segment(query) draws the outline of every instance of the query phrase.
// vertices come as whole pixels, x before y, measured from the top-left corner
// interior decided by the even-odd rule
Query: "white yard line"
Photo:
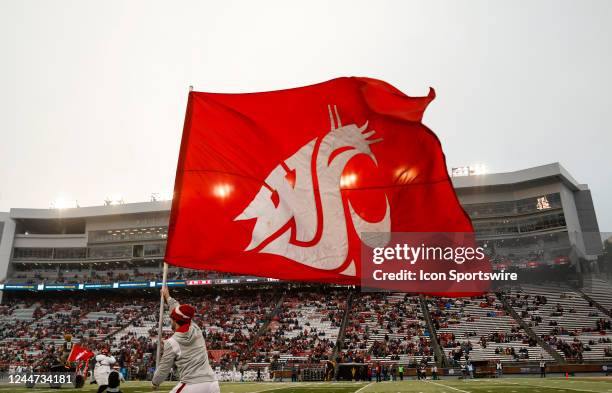
[[[485,381],[488,383],[492,383],[500,385],[521,385],[519,384],[514,382],[510,382],[508,377],[504,379],[499,379],[489,380]]]
[[[532,388],[538,386],[536,387],[546,389],[567,390],[581,392],[592,392],[596,393],[599,391],[595,391],[586,389],[578,389],[566,387],[558,386],[547,386],[536,383],[532,384],[530,384],[514,383],[514,385],[523,386],[527,386]],[[560,382],[558,381],[553,381],[556,382]]]
[[[354,392],[354,393],[358,393],[362,391],[373,384],[374,384],[374,382],[370,382],[370,383],[364,386],[363,386]]]
[[[425,380],[426,383],[429,383],[446,388],[447,388],[464,393],[471,393],[471,392],[463,390],[453,387],[449,385],[445,385],[443,384]]]
[[[261,389],[263,390],[252,391],[246,392],[249,393],[258,393],[272,391],[277,390],[284,389],[288,387],[289,383],[281,382],[282,386],[271,388]]]

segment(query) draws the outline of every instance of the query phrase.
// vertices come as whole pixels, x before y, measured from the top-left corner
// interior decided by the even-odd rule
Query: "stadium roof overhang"
[[[15,208],[11,209],[9,214],[12,219],[72,219],[96,217],[102,216],[123,215],[148,213],[163,212],[170,212],[171,201],[156,201],[154,202],[147,202],[102,206],[95,206],[74,208],[58,209],[35,209]]]
[[[555,180],[560,182],[573,191],[585,190],[589,188],[586,185],[578,183],[560,163],[552,163],[545,165],[539,166],[511,172],[486,174],[480,175],[453,177],[452,180],[454,188],[458,190],[474,188],[489,188],[515,186],[520,184],[529,183],[545,180]]]
[[[454,188],[458,190],[507,187],[547,180],[552,180],[561,182],[572,191],[587,190],[587,186],[576,181],[563,166],[558,163],[553,163],[511,172],[455,177],[451,178]],[[9,214],[11,219],[36,219],[41,220],[52,219],[78,219],[105,216],[137,214],[163,212],[169,212],[171,207],[171,201],[156,201],[152,202],[131,203],[115,205],[99,206],[59,209],[38,209],[16,208],[11,209]]]

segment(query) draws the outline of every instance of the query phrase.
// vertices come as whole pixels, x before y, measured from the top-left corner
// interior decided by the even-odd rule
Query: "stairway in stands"
[[[535,339],[540,347],[544,349],[548,355],[558,363],[563,364],[565,363],[565,359],[554,349],[547,343],[535,332],[531,328],[520,316],[509,303],[508,301],[502,293],[497,293],[498,298],[504,306],[505,309],[508,313],[524,331],[528,334],[530,338]]]
[[[447,367],[447,359],[441,346],[437,338],[437,332],[431,318],[431,314],[429,312],[429,304],[423,295],[419,295],[419,299],[421,306],[421,310],[423,314],[426,324],[430,334],[430,341],[432,346],[433,346],[436,359],[437,366],[442,367]]]
[[[607,322],[609,319],[595,304],[590,302],[572,288],[558,283],[548,283],[536,285],[524,285],[519,289],[513,289],[511,296],[522,299],[514,307],[526,323],[532,324],[531,328],[538,336],[543,338],[555,346],[555,350],[568,361],[574,362],[607,360],[605,354],[612,342],[608,342],[612,334],[612,329],[609,325],[603,328],[598,325],[601,321]],[[545,302],[533,303],[538,297],[546,300]],[[607,292],[612,292],[609,286]]]
[[[612,283],[601,278],[590,276],[584,278],[581,288],[575,288],[576,291],[581,294],[586,301],[595,306],[604,314],[611,318],[612,318]]]
[[[331,360],[335,362],[337,361],[339,351],[344,348],[344,341],[346,328],[348,321],[351,308],[352,310],[353,292],[349,290],[347,298],[347,304],[340,329],[338,334],[338,338],[332,354]],[[335,371],[337,372],[337,368]]]

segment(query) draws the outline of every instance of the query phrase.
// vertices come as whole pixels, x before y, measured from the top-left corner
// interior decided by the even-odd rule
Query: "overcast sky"
[[[560,161],[579,182],[588,183],[592,191],[601,231],[612,231],[612,104],[612,1],[335,1],[107,1],[50,1],[0,0],[0,212],[15,207],[49,207],[49,202],[59,197],[78,200],[81,205],[100,205],[108,194],[121,193],[129,203],[148,200],[150,193],[172,190],[189,84],[201,91],[238,92],[271,90],[306,85],[341,76],[359,75],[384,79],[410,95],[425,95],[430,85],[438,92],[423,121],[441,138],[449,167],[483,162],[491,171],[510,171]]]

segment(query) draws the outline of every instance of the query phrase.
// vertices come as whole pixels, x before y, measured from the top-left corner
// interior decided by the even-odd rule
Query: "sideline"
[[[590,390],[586,389],[579,389],[561,386],[548,386],[538,383],[529,384],[519,383],[514,383],[514,385],[533,388],[535,387],[543,389],[547,389],[566,390],[581,392],[591,392],[598,393],[599,391]],[[554,381],[557,382],[561,382],[559,381]]]
[[[363,386],[354,392],[354,393],[358,393],[362,391],[373,384],[374,384],[374,382],[370,382],[370,383],[364,386]]]
[[[463,393],[472,393],[470,392],[453,387],[449,385],[445,385],[440,383],[438,383],[431,381],[425,380],[426,383],[429,383],[446,388],[452,389]]]
[[[264,389],[253,391],[247,393],[258,393],[272,391],[283,389],[287,389],[288,387],[288,383],[284,382],[279,382],[283,385],[279,387],[272,387],[274,388],[269,387]]]

